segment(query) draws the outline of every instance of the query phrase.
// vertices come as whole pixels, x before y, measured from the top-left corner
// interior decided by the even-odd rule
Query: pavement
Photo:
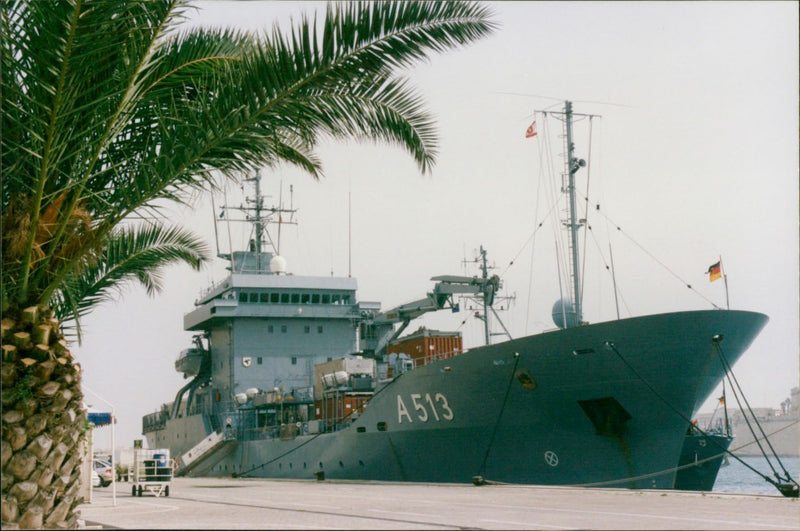
[[[335,481],[208,478],[175,478],[171,483],[170,496],[131,496],[131,483],[118,483],[114,501],[111,487],[93,489],[92,503],[81,505],[81,517],[87,529],[469,529],[643,529],[796,530],[800,528],[800,501],[777,496],[601,489],[507,485],[468,485]]]

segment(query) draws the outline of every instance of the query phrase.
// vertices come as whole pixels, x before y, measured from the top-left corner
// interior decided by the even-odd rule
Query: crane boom
[[[436,282],[432,291],[424,298],[400,305],[384,312],[362,315],[364,325],[375,330],[381,329],[386,330],[386,334],[379,333],[372,336],[375,341],[374,352],[377,354],[382,352],[386,345],[399,336],[412,320],[426,313],[451,308],[454,312],[458,311],[458,305],[453,302],[453,295],[460,294],[482,294],[489,307],[493,303],[495,294],[503,285],[497,274],[487,278],[449,275],[443,275],[430,278]],[[398,330],[393,330],[393,324],[402,323]]]

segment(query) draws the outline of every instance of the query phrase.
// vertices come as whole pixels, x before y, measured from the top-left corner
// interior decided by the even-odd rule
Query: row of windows
[[[271,333],[275,333],[275,325],[267,325],[267,332],[271,334]],[[280,333],[288,333],[288,325],[280,325]],[[309,334],[311,331],[311,326],[305,324],[303,330],[305,334]],[[318,334],[322,334],[324,330],[323,325],[318,325],[316,328]]]
[[[298,358],[294,356],[292,357],[291,358],[291,364],[293,365],[297,365]],[[263,363],[263,357],[257,357],[256,360],[257,365],[262,365]],[[333,358],[329,357],[328,356],[327,361],[331,361],[332,359]]]
[[[244,303],[294,304],[322,304],[345,305],[351,304],[351,295],[346,293],[342,294],[336,293],[298,293],[276,292],[240,292],[238,295],[239,302]]]
[[[231,464],[230,471],[236,471],[237,469],[241,471],[244,467],[240,464]],[[228,471],[228,464],[224,465],[218,465],[214,468],[219,471]],[[325,468],[323,462],[319,462],[318,471],[314,473],[317,474]],[[358,464],[359,466],[364,467],[366,463],[359,459]],[[338,464],[340,468],[345,468],[345,464],[340,460]],[[293,469],[293,462],[288,462],[288,469]],[[307,462],[303,462],[303,468],[305,471],[308,467]],[[283,462],[280,462],[278,465],[279,469],[282,470]]]
[[[262,365],[263,363],[263,357],[257,357],[256,360],[257,365]],[[292,357],[291,359],[291,363],[292,365],[296,365],[297,363],[297,359],[296,357]]]

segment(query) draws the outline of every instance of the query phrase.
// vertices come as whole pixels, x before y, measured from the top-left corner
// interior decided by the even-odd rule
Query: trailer
[[[150,449],[134,448],[133,465],[129,476],[132,482],[131,495],[140,497],[146,492],[151,493],[158,497],[162,495],[169,496],[170,490],[169,486],[173,476],[173,462],[170,458],[169,449]]]

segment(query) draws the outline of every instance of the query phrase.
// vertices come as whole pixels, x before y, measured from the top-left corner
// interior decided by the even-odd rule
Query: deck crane
[[[386,311],[377,313],[369,310],[362,311],[362,339],[364,343],[364,353],[376,357],[381,357],[387,345],[401,334],[412,320],[426,313],[449,308],[454,312],[459,311],[459,305],[453,301],[453,295],[462,294],[481,294],[487,306],[492,306],[496,294],[502,286],[502,282],[496,274],[489,277],[443,275],[430,278],[436,282],[433,291],[428,293],[427,297],[401,305]],[[395,330],[393,326],[401,322],[400,327]]]

